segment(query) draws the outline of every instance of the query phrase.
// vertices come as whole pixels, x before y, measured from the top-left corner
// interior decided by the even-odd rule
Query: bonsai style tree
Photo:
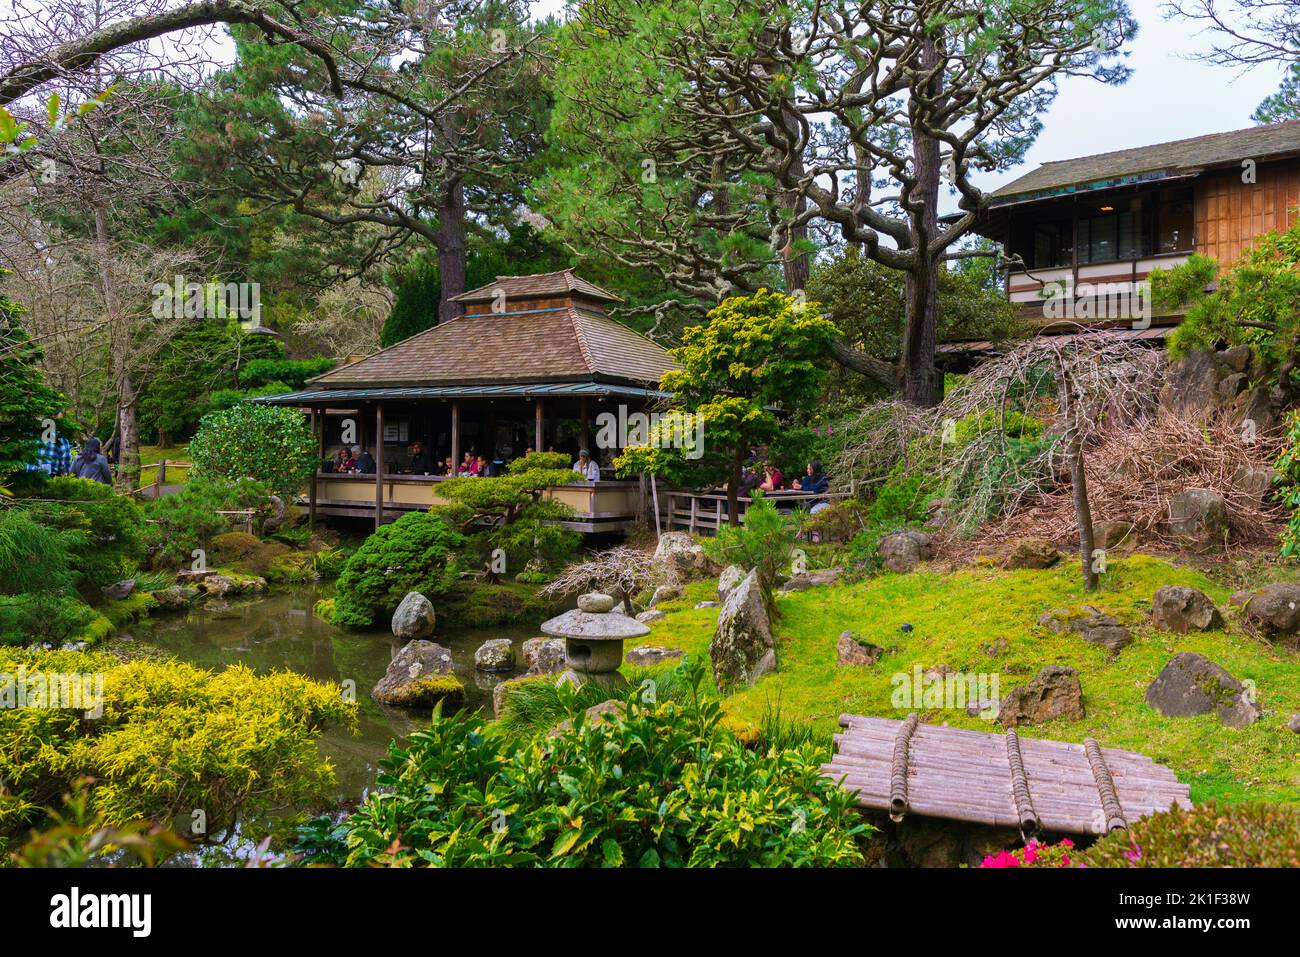
[[[762,289],[752,296],[730,298],[708,313],[708,323],[685,330],[682,345],[671,352],[682,368],[664,373],[660,388],[673,393],[673,409],[652,430],[647,443],[628,447],[615,462],[620,472],[644,471],[653,474],[665,474],[678,481],[708,481],[726,475],[729,517],[732,525],[739,525],[738,494],[743,464],[751,448],[774,437],[780,421],[773,407],[790,409],[815,397],[826,372],[822,364],[839,334],[834,324],[818,315],[816,307],[783,294]],[[683,429],[685,415],[702,417],[702,429]],[[698,434],[704,447],[686,447],[680,436]]]

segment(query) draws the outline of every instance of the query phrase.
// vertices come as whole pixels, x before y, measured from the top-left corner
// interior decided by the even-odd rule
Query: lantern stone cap
[[[650,630],[646,625],[633,618],[613,611],[613,598],[596,593],[580,596],[578,609],[568,611],[541,624],[541,632],[554,637],[581,639],[586,641],[619,640],[648,636]]]

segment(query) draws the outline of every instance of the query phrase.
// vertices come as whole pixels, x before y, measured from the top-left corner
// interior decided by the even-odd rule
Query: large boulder
[[[224,598],[242,591],[238,583],[231,577],[219,574],[215,574],[207,576],[202,583],[201,588],[209,595],[219,598]]]
[[[837,645],[837,661],[839,665],[852,666],[869,666],[875,664],[884,652],[884,649],[863,640],[857,633],[850,630],[846,630],[840,634]]]
[[[433,634],[436,622],[436,613],[430,600],[420,593],[412,591],[405,596],[393,614],[391,626],[394,636],[403,640],[409,640],[427,638]]]
[[[725,692],[739,685],[753,684],[760,676],[776,669],[775,642],[757,571],[753,569],[730,594],[719,614],[717,627],[709,649],[716,685]]]
[[[891,571],[902,573],[913,571],[922,561],[927,561],[933,558],[935,553],[933,538],[928,534],[912,530],[904,530],[881,537],[878,547],[883,566]]]
[[[1169,533],[1187,546],[1202,550],[1223,546],[1228,528],[1228,515],[1226,502],[1222,495],[1212,489],[1192,489],[1183,490],[1171,499],[1168,526]]]
[[[1076,670],[1063,666],[1051,665],[1043,668],[1028,684],[1013,689],[1001,697],[997,720],[1006,728],[1027,724],[1040,724],[1060,718],[1068,720],[1081,720],[1084,716],[1084,710],[1081,685]]]
[[[1219,360],[1217,354],[1208,350],[1197,349],[1191,351],[1168,367],[1165,376],[1165,382],[1160,395],[1161,404],[1185,417],[1205,417],[1219,407],[1219,382],[1233,371],[1232,364]]]
[[[738,565],[733,564],[724,569],[718,580],[718,600],[725,602],[730,593],[743,581],[747,574],[747,570]]]
[[[521,687],[531,682],[554,680],[545,674],[527,674],[497,682],[493,688],[492,697],[494,717],[500,718],[507,709],[510,697]]]
[[[1238,728],[1245,727],[1259,718],[1262,713],[1254,701],[1253,693],[1218,664],[1197,653],[1181,652],[1172,658],[1144,693],[1147,704],[1166,716],[1175,717],[1197,715],[1215,711],[1224,725]]]
[[[842,574],[842,568],[831,568],[807,572],[792,577],[781,586],[780,591],[785,592],[797,592],[838,582]]]
[[[658,665],[681,658],[684,654],[682,650],[656,646],[639,646],[626,652],[626,660],[630,665],[647,667]]]
[[[1261,464],[1245,463],[1238,467],[1232,478],[1233,485],[1252,498],[1257,505],[1263,505],[1272,491],[1276,474],[1275,470],[1269,465]]]
[[[1241,606],[1242,619],[1250,630],[1269,640],[1282,641],[1294,646],[1300,633],[1300,584],[1270,584],[1259,590],[1236,595],[1233,600]]]
[[[515,654],[513,644],[509,639],[501,638],[487,640],[476,650],[474,658],[477,670],[490,673],[511,672],[515,666]]]
[[[1223,619],[1218,609],[1210,599],[1200,590],[1187,586],[1164,586],[1155,593],[1152,603],[1152,622],[1156,627],[1169,631],[1184,633],[1194,630],[1201,631],[1214,630],[1222,627]]]
[[[1248,422],[1253,432],[1257,435],[1276,429],[1281,419],[1279,409],[1272,396],[1271,390],[1263,386],[1255,386],[1239,393],[1229,406],[1229,421],[1236,426],[1245,426]]]
[[[464,700],[464,687],[452,672],[453,662],[451,652],[446,648],[428,640],[416,639],[403,646],[394,657],[384,675],[372,691],[372,697],[380,703],[409,708],[431,708],[441,700],[447,708],[460,706]]]
[[[261,530],[264,536],[280,528],[285,522],[288,516],[288,509],[283,499],[279,496],[273,494],[268,497],[270,515],[265,518]]]
[[[708,558],[701,543],[685,532],[671,531],[663,534],[660,538],[653,557],[654,564],[659,567],[663,580],[671,582],[684,582],[712,576],[717,573],[716,565]]]
[[[181,611],[185,610],[198,599],[201,594],[200,589],[190,586],[177,585],[151,592],[152,597],[156,600],[160,609],[166,611]]]
[[[1114,549],[1131,542],[1135,529],[1133,523],[1125,521],[1111,520],[1100,520],[1093,523],[1094,547],[1104,549]]]
[[[566,653],[564,638],[535,637],[523,642],[522,649],[523,658],[529,674],[558,674],[564,670]]]
[[[126,599],[135,591],[136,583],[135,579],[127,579],[103,587],[101,590],[105,598],[112,601],[118,601]]]
[[[1087,642],[1101,645],[1116,653],[1131,643],[1133,639],[1128,629],[1112,616],[1091,606],[1085,606],[1077,612],[1071,612],[1057,609],[1045,613],[1039,617],[1038,624],[1056,633],[1073,632]]]
[[[1204,421],[1226,410],[1230,421],[1235,425],[1251,420],[1259,433],[1273,429],[1279,421],[1278,411],[1266,386],[1250,386],[1251,381],[1259,381],[1262,371],[1248,346],[1237,346],[1223,351],[1193,350],[1169,366],[1165,374],[1165,383],[1160,394],[1161,405],[1178,413],[1181,417]]]
[[[1037,538],[1025,538],[1014,541],[1007,549],[1002,560],[1002,567],[1006,569],[1044,569],[1055,565],[1060,559],[1060,554],[1055,545],[1045,539]]]
[[[648,609],[635,616],[636,620],[644,624],[652,624],[666,618],[666,614],[656,609]]]
[[[647,608],[652,609],[659,603],[676,599],[682,597],[683,591],[679,584],[673,583],[671,584],[662,584],[656,587],[648,604]]]

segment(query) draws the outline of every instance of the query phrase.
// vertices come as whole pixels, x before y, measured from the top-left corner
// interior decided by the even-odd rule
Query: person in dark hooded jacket
[[[98,482],[102,484],[111,484],[112,480],[111,471],[107,459],[101,452],[101,441],[94,437],[90,437],[86,442],[81,452],[72,462],[71,472],[73,476]]]

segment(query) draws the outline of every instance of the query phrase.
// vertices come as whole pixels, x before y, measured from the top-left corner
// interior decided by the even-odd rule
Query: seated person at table
[[[598,481],[600,477],[599,465],[592,459],[587,449],[581,449],[577,460],[572,467],[572,471],[580,474],[586,481]]]
[[[409,464],[409,471],[415,475],[430,474],[433,470],[433,463],[431,458],[424,450],[422,443],[416,442],[411,447],[411,456]]]
[[[822,470],[822,466],[819,460],[813,460],[806,466],[806,476],[801,479],[796,479],[792,484],[792,489],[812,493],[821,493],[827,490],[829,483],[828,477]]]
[[[462,476],[468,476],[472,474],[473,456],[467,451],[463,456],[461,461],[457,469],[457,475]]]
[[[454,477],[456,473],[453,457],[449,456],[443,460],[438,474],[447,477]]]
[[[337,473],[349,473],[355,471],[356,463],[352,452],[349,448],[345,447],[337,453],[334,470]]]
[[[762,482],[759,487],[763,492],[774,492],[782,490],[784,479],[783,474],[772,464],[764,465],[764,477]]]
[[[481,477],[489,477],[491,473],[489,466],[484,456],[479,456],[475,458],[474,467],[474,475]]]
[[[354,445],[353,450],[356,457],[356,466],[355,470],[361,474],[376,474],[376,464],[374,458],[368,450],[363,450]]]

